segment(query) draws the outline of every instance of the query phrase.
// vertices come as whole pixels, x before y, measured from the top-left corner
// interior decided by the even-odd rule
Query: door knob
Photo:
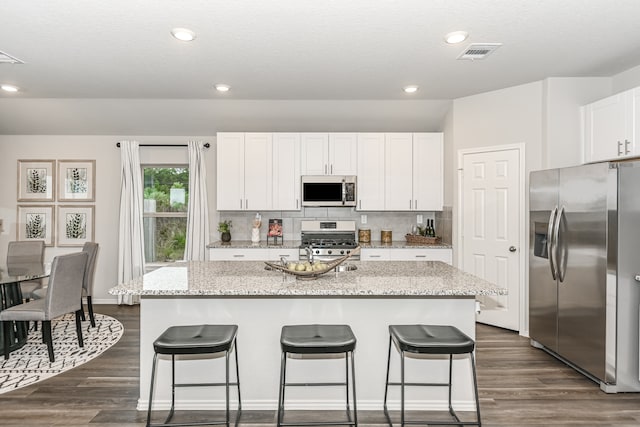
[[[514,252],[516,251],[516,247],[514,246],[510,246],[509,249],[510,252]]]
[[[640,274],[636,274],[638,275],[635,275],[635,280],[639,282],[640,282]]]

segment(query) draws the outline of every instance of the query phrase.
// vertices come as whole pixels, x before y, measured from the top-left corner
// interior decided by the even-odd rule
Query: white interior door
[[[500,149],[461,153],[461,240],[462,244],[460,258],[463,270],[492,282],[508,290],[508,296],[478,296],[481,312],[477,316],[477,321],[513,330],[520,331],[520,293],[524,286],[524,277],[522,273],[524,264],[524,206],[523,202],[524,192],[520,148]]]

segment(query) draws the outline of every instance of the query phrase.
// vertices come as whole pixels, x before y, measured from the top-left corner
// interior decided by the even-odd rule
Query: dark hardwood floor
[[[604,394],[594,383],[545,353],[530,346],[529,341],[512,332],[478,324],[477,331],[477,364],[483,426],[640,426],[640,393]],[[125,333],[120,342],[99,357],[86,364],[45,381],[0,396],[0,426],[66,426],[123,427],[144,425],[146,414],[135,410],[138,396],[139,350],[139,306],[97,305],[96,312],[118,318],[125,326]],[[275,415],[273,411],[243,411],[240,425],[275,425]],[[361,425],[385,424],[381,411],[360,411],[359,416]],[[190,418],[199,413],[187,412],[178,415]],[[308,416],[325,416],[316,412]]]

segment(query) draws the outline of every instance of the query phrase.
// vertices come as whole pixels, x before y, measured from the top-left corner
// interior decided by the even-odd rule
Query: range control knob
[[[328,253],[329,255],[332,254],[332,250],[328,250]]]
[[[342,250],[340,251],[341,255],[344,255],[345,251],[344,253],[344,250]]]
[[[318,254],[321,252],[318,250],[316,250],[315,253]]]

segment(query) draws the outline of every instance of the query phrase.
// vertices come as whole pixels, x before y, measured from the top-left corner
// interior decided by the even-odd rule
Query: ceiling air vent
[[[8,54],[4,52],[0,51],[0,63],[25,64],[23,63],[25,62]]]
[[[468,46],[456,59],[463,60],[473,60],[484,59],[490,54],[501,46],[502,46],[502,43],[475,43]]]

